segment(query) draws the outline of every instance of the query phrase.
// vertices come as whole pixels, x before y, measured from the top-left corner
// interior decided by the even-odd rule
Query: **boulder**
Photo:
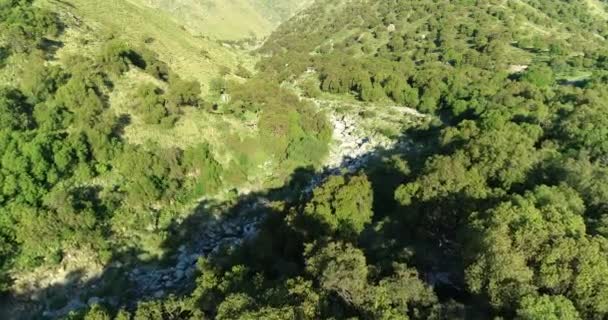
[[[90,297],[87,302],[88,305],[91,306],[98,304],[100,304],[102,301],[103,300],[98,297],[92,296],[94,297]]]

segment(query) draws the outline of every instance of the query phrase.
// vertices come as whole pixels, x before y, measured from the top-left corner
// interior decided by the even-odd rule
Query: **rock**
[[[195,275],[196,271],[196,269],[195,267],[191,267],[186,270],[184,274],[186,278],[191,278]]]
[[[175,273],[175,279],[177,280],[181,280],[184,276],[184,271],[180,270],[177,270]]]
[[[223,229],[225,233],[225,234],[230,235],[236,235],[238,232],[235,227],[229,224],[225,224],[224,226],[223,224]]]
[[[66,306],[56,312],[55,313],[54,317],[60,317],[63,315],[65,315],[74,310],[85,308],[87,306],[78,298],[74,298],[76,299],[71,300]]]
[[[185,260],[182,260],[177,264],[176,269],[180,270],[184,270],[187,266],[188,262],[187,259],[183,259]]]
[[[87,302],[88,305],[91,306],[98,304],[100,304],[102,300],[98,297],[94,297],[96,296],[89,298]]]
[[[160,291],[157,291],[152,295],[156,298],[160,298],[164,296],[165,292],[162,290],[158,290]]]
[[[520,73],[528,69],[528,65],[510,65],[508,69],[508,72],[511,73]]]
[[[192,254],[190,257],[191,264],[192,263],[196,263],[198,260],[202,255],[196,254]]]
[[[256,234],[257,232],[255,225],[252,223],[247,225],[242,229],[246,238],[250,238]]]

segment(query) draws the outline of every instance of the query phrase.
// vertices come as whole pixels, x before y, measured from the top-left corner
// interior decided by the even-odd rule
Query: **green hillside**
[[[110,1],[96,2],[81,0],[71,0],[57,4],[60,12],[69,13],[63,20],[68,24],[63,41],[65,45],[59,53],[59,57],[76,53],[83,54],[82,49],[95,51],[104,43],[109,36],[116,36],[133,46],[144,46],[158,54],[161,60],[167,63],[182,76],[199,80],[203,86],[207,86],[210,80],[217,75],[221,67],[234,68],[240,63],[248,64],[246,55],[241,59],[237,50],[230,49],[211,39],[201,37],[185,29],[183,23],[166,12],[158,10],[131,1]]]
[[[608,318],[608,2],[599,0],[221,0],[36,0],[0,0],[0,297],[0,319],[286,319],[362,319],[437,320],[441,319],[596,320]]]
[[[250,37],[262,38],[270,34],[273,29],[277,27],[279,23],[288,19],[299,10],[303,9],[313,1],[300,1],[245,0],[231,1],[207,0],[203,1],[181,0],[176,1],[158,0],[129,0],[135,4],[157,9],[166,13],[177,23],[183,26],[195,35],[207,36],[214,39],[229,40],[237,40]]]

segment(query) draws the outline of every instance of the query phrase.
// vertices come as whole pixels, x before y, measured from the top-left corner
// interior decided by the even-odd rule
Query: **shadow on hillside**
[[[5,306],[0,305],[0,310],[11,310],[4,314],[0,313],[0,318],[7,319],[48,318],[58,318],[74,310],[83,310],[89,305],[99,303],[111,310],[125,309],[132,310],[141,302],[174,294],[178,296],[185,295],[194,288],[197,272],[196,265],[198,258],[205,257],[210,263],[220,266],[231,265],[240,261],[253,264],[270,274],[297,272],[300,255],[288,256],[294,247],[302,247],[297,238],[290,239],[280,232],[285,232],[286,208],[298,208],[311,194],[311,190],[331,175],[352,173],[362,171],[367,174],[374,191],[374,208],[376,212],[392,212],[398,207],[392,193],[395,187],[404,182],[405,175],[388,164],[395,157],[407,156],[412,163],[422,163],[434,148],[436,135],[428,130],[411,130],[400,135],[394,149],[376,149],[360,157],[345,159],[340,167],[350,169],[329,168],[320,173],[309,167],[298,168],[290,176],[282,187],[243,195],[230,202],[201,201],[189,216],[182,221],[175,219],[166,230],[153,231],[165,234],[163,246],[167,253],[164,259],[146,260],[139,258],[143,252],[137,249],[131,249],[127,252],[115,250],[102,273],[94,278],[86,278],[83,272],[75,272],[69,276],[69,281],[4,299]],[[394,222],[382,228],[393,228],[398,236],[401,222]],[[364,238],[374,231],[369,230],[364,233]],[[374,219],[384,219],[383,215],[376,215]],[[416,139],[416,146],[411,139]],[[276,241],[282,237],[284,241]]]

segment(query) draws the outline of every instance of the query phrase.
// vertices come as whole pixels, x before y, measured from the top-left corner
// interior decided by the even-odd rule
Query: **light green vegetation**
[[[257,126],[258,115],[251,113],[245,118],[219,113],[208,113],[209,106],[219,100],[218,92],[208,92],[210,82],[227,70],[230,74],[224,77],[242,82],[240,68],[252,69],[257,57],[233,46],[223,45],[215,39],[230,40],[244,39],[253,35],[260,38],[268,34],[282,19],[286,19],[309,2],[281,2],[280,6],[272,7],[272,1],[138,1],[115,1],[93,2],[85,0],[70,0],[60,4],[53,2],[62,14],[62,20],[67,22],[68,26],[62,38],[64,45],[57,54],[61,62],[75,54],[95,55],[110,36],[114,37],[137,48],[145,48],[158,54],[158,58],[168,64],[171,69],[185,79],[195,79],[199,81],[206,95],[206,109],[185,108],[180,111],[182,115],[172,127],[147,123],[135,111],[134,93],[142,83],[152,83],[163,89],[163,83],[138,70],[132,70],[115,80],[115,89],[109,95],[109,103],[116,116],[128,115],[130,123],[124,130],[124,138],[131,144],[159,146],[165,148],[187,148],[202,143],[209,144],[215,158],[225,167],[235,167],[235,172],[226,177],[224,190],[236,188],[246,191],[259,189],[269,182],[280,183],[281,177],[289,172],[272,152],[265,151]]]
[[[608,20],[608,6],[605,1],[597,0],[586,0],[586,2],[590,9],[592,13],[593,13],[606,20]]]
[[[254,77],[253,65],[258,58],[248,52],[193,33],[172,18],[169,12],[126,1],[40,1],[36,3],[0,0],[0,51],[0,116],[1,189],[0,203],[0,276],[14,279],[21,286],[49,286],[36,275],[50,274],[62,267],[58,263],[72,264],[66,255],[94,251],[96,262],[103,266],[114,254],[141,261],[166,258],[167,229],[177,220],[186,218],[203,199],[230,200],[241,194],[283,184],[296,167],[320,166],[326,154],[331,131],[323,114],[288,91],[259,79],[250,86],[245,82]],[[224,87],[233,99],[221,99],[220,93]],[[243,30],[232,30],[232,36],[247,37]],[[207,93],[213,80],[224,84]],[[9,289],[10,282],[1,282],[0,290]],[[278,16],[271,16],[272,26],[278,22]],[[55,307],[63,306],[67,301],[60,300]],[[243,16],[234,16],[238,20],[248,20]]]
[[[145,6],[158,9],[168,13],[172,20],[183,26],[195,35],[223,40],[241,40],[248,37],[262,38],[270,34],[278,24],[312,2],[311,0],[290,0],[284,1],[262,0],[204,0],[200,1],[186,0],[127,0],[139,6]]]
[[[197,79],[205,88],[210,80],[218,74],[221,67],[236,68],[240,63],[251,64],[250,58],[246,55],[225,47],[213,40],[200,38],[189,32],[181,25],[164,12],[123,0],[101,1],[75,0],[69,0],[67,5],[58,5],[62,12],[73,12],[78,18],[70,15],[67,17],[68,29],[64,40],[65,46],[57,55],[61,59],[72,54],[93,54],[111,36],[115,36],[133,46],[143,46],[157,53],[160,59],[165,62],[182,77]]]

